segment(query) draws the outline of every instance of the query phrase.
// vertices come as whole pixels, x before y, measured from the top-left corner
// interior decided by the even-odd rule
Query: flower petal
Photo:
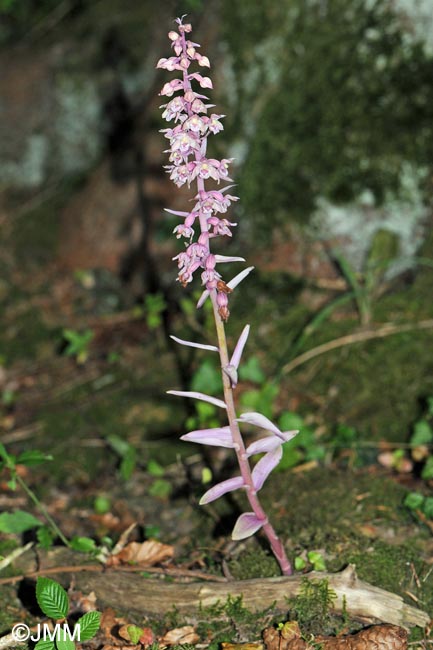
[[[180,439],[189,442],[194,442],[200,444],[206,444],[212,446],[218,446],[228,448],[233,448],[234,446],[231,430],[229,426],[225,426],[227,427],[196,430],[183,435]]]
[[[239,422],[251,424],[272,432],[277,436],[281,437],[282,433],[268,418],[261,414],[256,412],[248,412],[242,414],[238,419]]]
[[[236,523],[232,532],[232,540],[239,540],[244,539],[252,535],[260,529],[267,520],[262,520],[257,517],[254,512],[248,512],[240,515]]]
[[[230,365],[234,366],[237,369],[239,366],[240,361],[244,347],[248,338],[249,333],[250,329],[250,325],[248,323],[244,328],[241,334],[237,343],[230,361]]]
[[[225,402],[217,398],[204,394],[200,392],[190,391],[182,391],[170,390],[166,393],[170,394],[183,397],[189,397],[201,400],[212,404],[221,408],[227,409]]]
[[[218,353],[219,348],[213,345],[201,344],[181,339],[173,335],[170,335],[170,338],[182,345],[197,348],[213,351],[217,351]]]
[[[280,444],[278,447],[264,455],[254,467],[252,473],[252,477],[255,489],[260,490],[264,482],[274,468],[277,466],[281,459],[282,455],[282,448]]]
[[[247,455],[250,456],[257,454],[270,452],[282,445],[283,441],[275,435],[270,435],[254,442],[249,445],[246,450]]]
[[[217,484],[207,491],[200,499],[199,504],[202,505],[209,503],[217,499],[223,495],[227,493],[243,487],[244,483],[242,476],[238,476],[221,482]]]

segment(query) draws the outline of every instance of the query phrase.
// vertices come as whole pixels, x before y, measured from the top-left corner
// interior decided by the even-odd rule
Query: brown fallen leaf
[[[199,641],[199,637],[195,631],[193,626],[188,625],[168,631],[163,637],[159,639],[159,644],[167,646],[181,644],[194,644]]]
[[[144,627],[142,631],[142,635],[140,636],[139,643],[145,647],[149,646],[154,643],[155,638],[152,629],[148,627]]]
[[[155,540],[148,540],[142,543],[136,542],[130,542],[118,553],[110,557],[107,562],[107,566],[111,566],[121,564],[136,564],[146,566],[151,566],[174,556],[174,547],[170,545],[164,544]]]
[[[280,631],[274,628],[266,628],[263,633],[266,650],[309,650],[320,644],[323,650],[407,650],[407,642],[408,634],[406,630],[398,626],[385,624],[372,626],[352,635],[334,637],[317,635],[309,643],[301,637],[301,632],[297,623],[293,622],[284,625]]]
[[[76,611],[84,613],[91,611],[95,611],[97,608],[97,598],[94,590],[87,594],[83,594],[81,591],[69,590],[70,608],[72,611]]]
[[[124,640],[125,640],[135,647],[137,647],[140,645],[145,647],[150,645],[155,641],[154,635],[152,629],[148,627],[142,628],[133,624],[123,624],[117,631],[118,636]]]
[[[102,613],[101,617],[100,626],[100,633],[106,638],[118,642],[115,636],[115,632],[118,628],[127,623],[125,619],[116,617],[115,612],[112,608],[106,608]]]

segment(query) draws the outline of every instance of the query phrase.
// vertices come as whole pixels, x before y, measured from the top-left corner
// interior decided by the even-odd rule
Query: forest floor
[[[18,463],[18,475],[34,492],[67,540],[87,537],[91,561],[112,549],[129,528],[122,545],[154,539],[171,549],[155,559],[142,558],[143,581],[159,571],[166,580],[209,578],[238,580],[279,576],[278,567],[261,537],[234,544],[229,533],[244,504],[241,497],[222,499],[202,509],[197,503],[208,482],[230,477],[234,470],[229,453],[205,454],[178,439],[203,416],[206,422],[215,422],[215,412],[186,412],[184,404],[164,394],[167,389],[180,386],[179,363],[166,339],[157,302],[138,307],[117,278],[106,270],[66,272],[56,255],[59,197],[52,196],[36,209],[14,214],[10,196],[1,214],[0,297],[2,324],[0,335],[0,413],[1,441],[9,455],[38,450],[54,458],[36,467]],[[313,315],[314,295],[322,300],[324,293],[286,275],[282,258],[280,271],[258,273],[254,285],[233,299],[233,319],[228,331],[231,344],[254,303],[254,314],[248,316],[256,334],[251,337],[244,383],[238,395],[243,407],[269,409],[302,427],[302,443],[285,456],[285,468],[271,476],[263,492],[263,501],[300,575],[314,569],[336,572],[353,563],[360,579],[402,596],[408,604],[433,613],[433,515],[407,505],[407,494],[415,493],[431,499],[431,482],[419,478],[420,461],[412,458],[408,444],[413,426],[425,417],[425,400],[433,394],[431,373],[431,329],[417,330],[415,324],[432,317],[430,271],[420,272],[389,288],[375,310],[375,324],[411,322],[415,330],[322,354],[292,373],[281,372],[283,354]],[[223,603],[212,610],[178,614],[175,603],[158,617],[136,612],[129,602],[119,602],[114,611],[105,609],[104,646],[143,646],[153,637],[168,645],[165,633],[192,625],[188,633],[174,633],[175,642],[217,646],[221,642],[259,642],[264,627],[296,617],[310,633],[318,610],[297,600],[279,612],[264,602],[261,614],[250,614],[239,602]],[[18,620],[34,624],[40,619],[26,597],[30,591],[12,577],[20,573],[19,560],[0,573],[0,633],[6,634]],[[360,330],[352,304],[329,317],[311,338],[310,347]],[[206,312],[196,321],[190,298],[172,313],[171,325],[177,336],[211,338]],[[23,509],[42,521],[46,519],[21,488],[11,489],[7,468],[0,475],[0,511],[9,514]],[[201,354],[181,358],[196,386],[216,384],[214,372]],[[37,542],[38,524],[20,534],[0,533],[0,555],[4,557],[27,542]],[[363,624],[355,618],[331,617],[325,596],[321,620],[326,632],[355,631]],[[148,630],[138,642],[107,632],[126,623]],[[414,629],[410,640],[426,649],[432,641],[428,629]],[[78,567],[89,561],[89,555],[75,551],[72,563]],[[89,594],[77,595],[72,586],[71,598],[89,607]],[[264,376],[279,368],[278,388]],[[104,594],[96,593],[96,606],[104,601]],[[432,453],[427,444],[424,459]]]

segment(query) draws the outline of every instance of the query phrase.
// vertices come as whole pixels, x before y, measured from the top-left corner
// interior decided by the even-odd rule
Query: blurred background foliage
[[[230,106],[233,131],[245,133],[252,140],[240,176],[240,190],[245,211],[254,219],[255,230],[270,235],[275,224],[283,224],[288,215],[304,221],[314,212],[318,196],[337,203],[351,202],[368,188],[376,205],[383,203],[389,191],[395,193],[400,190],[404,164],[409,163],[421,168],[432,164],[433,140],[433,85],[431,81],[432,53],[428,53],[421,42],[409,37],[390,3],[380,0],[374,2],[338,0],[331,2],[268,2],[252,4],[246,0],[223,3],[223,33],[231,53],[237,100]],[[423,183],[424,197],[432,190],[430,182]]]

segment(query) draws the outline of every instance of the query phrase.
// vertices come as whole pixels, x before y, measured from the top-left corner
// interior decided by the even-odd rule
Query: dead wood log
[[[99,607],[109,606],[141,613],[160,614],[169,610],[174,606],[182,613],[190,613],[200,605],[209,606],[226,600],[228,596],[237,597],[242,596],[244,605],[253,611],[262,609],[275,602],[276,607],[284,611],[288,609],[287,599],[297,595],[306,576],[311,580],[327,580],[329,587],[337,594],[332,608],[339,613],[344,609],[353,617],[361,619],[368,623],[382,622],[407,628],[414,626],[426,627],[431,619],[427,613],[404,602],[402,597],[358,579],[353,565],[338,573],[312,572],[306,575],[226,582],[192,582],[178,581],[169,583],[160,579],[148,578],[118,569],[96,570],[92,567],[79,566],[75,571],[73,565],[77,563],[77,554],[64,549],[55,549],[36,561],[33,553],[25,553],[16,563],[26,576],[36,571],[43,576],[45,570],[50,569],[50,576],[64,583],[72,577],[75,587],[84,592],[96,591]],[[66,571],[62,570],[62,565],[71,567]],[[54,567],[59,567],[58,574]]]
[[[299,576],[248,580],[223,583],[167,583],[134,575],[108,572],[100,575],[85,573],[76,576],[76,584],[81,590],[88,591],[95,590],[99,601],[114,607],[125,604],[132,609],[158,614],[169,609],[175,605],[180,612],[189,612],[200,605],[207,606],[226,600],[228,596],[236,597],[243,596],[243,605],[252,610],[260,610],[274,602],[278,608],[284,610],[288,609],[287,598],[298,595],[303,577]],[[309,579],[327,579],[329,586],[337,596],[333,608],[340,612],[345,608],[349,615],[371,622],[383,622],[407,628],[413,626],[425,627],[429,622],[430,618],[428,614],[405,603],[401,597],[357,579],[354,566],[349,566],[342,572],[335,574],[321,572],[308,574]]]

